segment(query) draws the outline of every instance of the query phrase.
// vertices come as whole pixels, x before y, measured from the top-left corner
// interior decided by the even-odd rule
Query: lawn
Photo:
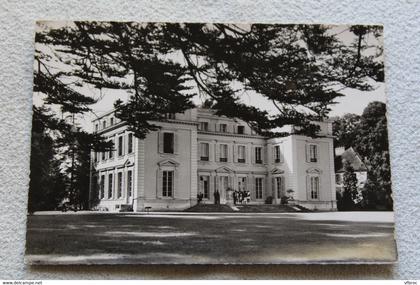
[[[163,213],[137,214],[83,213],[72,214],[44,213],[28,216],[26,260],[33,264],[69,264],[90,263],[113,264],[136,263],[184,263],[188,264],[205,263],[239,263],[243,264],[254,263],[347,262],[393,262],[396,258],[394,235],[393,213],[389,212],[332,212],[328,213]]]

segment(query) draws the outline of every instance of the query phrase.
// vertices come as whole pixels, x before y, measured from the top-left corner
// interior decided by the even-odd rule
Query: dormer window
[[[219,127],[219,131],[225,133],[227,132],[227,125],[225,124],[220,124]]]
[[[96,133],[99,129],[99,124],[96,124],[95,127],[95,128]]]
[[[114,125],[114,119],[112,116],[110,119],[110,124],[111,126]]]
[[[103,124],[103,129],[107,128],[106,127],[106,121],[104,119]]]
[[[318,150],[317,145],[313,144],[310,144],[309,147],[309,162],[317,162],[318,152]]]
[[[237,129],[237,133],[240,134],[244,134],[244,126],[238,126]]]

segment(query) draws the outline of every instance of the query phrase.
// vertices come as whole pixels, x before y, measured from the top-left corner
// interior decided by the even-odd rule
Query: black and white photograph
[[[377,25],[288,24],[65,21],[37,21],[35,32],[33,75],[33,110],[25,261],[30,265],[109,264],[305,264],[312,263],[386,264],[397,262],[387,120],[383,26]]]

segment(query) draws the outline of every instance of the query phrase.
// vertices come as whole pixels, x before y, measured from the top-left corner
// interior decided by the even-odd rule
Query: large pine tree
[[[350,44],[340,39],[333,27],[318,25],[269,25],[263,24],[241,25],[228,24],[154,23],[145,24],[130,22],[75,22],[61,28],[49,28],[36,34],[36,43],[53,48],[55,59],[65,66],[66,72],[60,72],[58,77],[69,77],[81,79],[85,83],[100,89],[106,88],[127,90],[131,95],[128,102],[116,102],[117,116],[126,122],[137,137],[144,138],[149,131],[157,129],[151,122],[165,120],[167,113],[182,112],[193,106],[192,97],[197,93],[205,99],[213,99],[217,114],[244,120],[260,134],[272,136],[283,136],[288,134],[272,131],[289,123],[296,126],[295,131],[315,136],[319,128],[311,122],[326,117],[335,98],[342,95],[341,90],[349,87],[364,90],[372,90],[372,81],[383,81],[383,66],[380,44],[372,45],[367,42],[368,37],[381,40],[382,28],[375,26],[352,26],[346,31],[354,36]],[[261,96],[272,103],[277,109],[277,114],[271,114],[254,106],[244,104],[241,100],[242,94],[247,93],[256,100]],[[51,57],[43,57],[44,61],[51,61]]]

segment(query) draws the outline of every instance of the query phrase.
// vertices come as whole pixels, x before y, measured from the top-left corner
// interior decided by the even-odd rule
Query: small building
[[[344,147],[335,148],[335,163],[336,175],[335,173],[336,181],[336,191],[340,193],[344,192],[343,176],[345,171],[344,166],[345,161],[349,161],[353,168],[358,182],[357,185],[359,190],[357,196],[356,203],[360,202],[362,198],[362,194],[361,192],[366,182],[367,178],[367,168],[358,153],[351,147],[345,150]]]
[[[203,193],[203,203],[214,203],[214,194],[217,190],[220,194],[220,202],[225,204],[229,190],[247,191],[251,193],[251,204],[264,204],[267,199],[279,204],[283,196],[290,196],[294,203],[311,209],[328,210],[336,210],[336,197],[334,179],[334,162],[332,128],[331,122],[318,122],[321,128],[320,137],[315,138],[294,134],[280,138],[269,138],[258,135],[243,121],[215,115],[213,109],[195,108],[182,113],[169,116],[166,121],[153,123],[161,127],[159,131],[150,132],[144,140],[137,139],[127,129],[126,122],[121,122],[110,112],[93,121],[95,132],[114,142],[115,150],[101,153],[92,153],[92,168],[91,177],[92,185],[98,185],[99,207],[111,211],[118,211],[132,206],[134,211],[155,210],[182,210],[197,204],[197,194]]]

